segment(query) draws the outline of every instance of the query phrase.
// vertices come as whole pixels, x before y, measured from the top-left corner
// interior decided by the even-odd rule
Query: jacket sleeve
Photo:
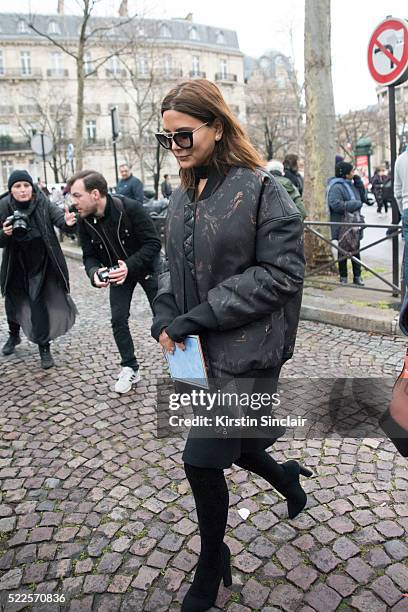
[[[340,185],[335,184],[329,189],[328,198],[328,204],[331,211],[339,214],[343,214],[347,211],[348,212],[354,212],[361,209],[362,205],[361,201],[356,199],[354,200],[346,200],[344,196],[344,192]]]
[[[3,228],[3,224],[5,221],[8,215],[8,210],[6,205],[2,202],[0,206],[0,248],[3,248],[9,245],[12,238],[11,236],[8,236],[4,233]]]
[[[83,257],[83,262],[85,269],[86,273],[90,279],[93,286],[95,286],[93,280],[94,275],[97,270],[103,266],[95,255],[91,240],[82,220],[78,221],[78,231]]]
[[[170,273],[167,265],[167,269],[159,276],[158,283],[158,291],[152,306],[154,314],[152,327],[151,328],[151,335],[158,341],[161,331],[169,325],[181,314],[177,306],[172,287]]]
[[[137,177],[133,177],[133,179],[131,182],[131,199],[133,199],[137,201],[141,204],[143,204],[144,196],[143,184]]]
[[[394,196],[397,202],[400,212],[402,212],[402,183],[399,166],[398,159],[395,165],[394,178]]]
[[[270,313],[283,307],[288,300],[302,288],[305,264],[303,242],[303,222],[294,204],[284,189],[274,181],[266,180],[259,209],[256,240],[256,264],[247,269],[243,273],[232,276],[210,290],[207,298],[218,324],[218,330],[225,330],[235,328],[259,319]]]
[[[161,243],[152,221],[150,217],[141,204],[132,202],[131,206],[126,206],[126,212],[132,223],[132,231],[141,246],[137,251],[128,257],[125,261],[132,278],[137,279],[143,277],[152,270],[153,263],[161,249]]]
[[[65,222],[65,215],[64,210],[54,203],[53,203],[48,200],[48,206],[50,218],[53,225],[62,230],[66,233],[70,233],[74,232],[76,228],[76,224],[73,226],[68,226]]]

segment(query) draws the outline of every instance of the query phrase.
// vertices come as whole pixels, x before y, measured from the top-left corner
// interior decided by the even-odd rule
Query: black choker
[[[204,179],[208,178],[211,169],[210,166],[198,166],[193,168],[194,172],[195,179],[197,180]]]

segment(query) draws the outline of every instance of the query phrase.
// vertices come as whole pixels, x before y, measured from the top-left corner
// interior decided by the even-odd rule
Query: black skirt
[[[205,427],[206,437],[200,437],[200,428],[194,428],[190,429],[182,457],[184,462],[196,467],[225,469],[230,467],[242,454],[251,454],[263,451],[270,446],[286,432],[284,427],[275,425],[264,427],[251,425],[240,429],[238,434],[236,428],[219,427],[213,432],[209,433]],[[216,388],[228,392],[231,384],[236,386],[238,393],[256,397],[255,394],[267,394],[271,396],[276,392],[281,366],[262,370],[254,370],[233,378],[222,372],[212,372],[215,377],[212,382],[222,381],[222,385],[213,384],[210,392],[215,392]],[[256,418],[260,421],[260,417],[271,415],[271,405],[266,405],[257,410]],[[255,416],[253,411],[246,410],[244,417]]]

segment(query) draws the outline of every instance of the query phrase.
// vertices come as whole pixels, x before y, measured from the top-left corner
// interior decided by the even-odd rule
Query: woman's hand
[[[65,212],[64,214],[65,222],[67,226],[71,226],[75,225],[77,221],[75,212],[69,212],[69,208],[66,204],[64,207]]]
[[[8,236],[11,236],[13,231],[13,227],[11,223],[7,222],[4,222],[2,227],[3,229],[4,234]]]
[[[163,349],[167,352],[173,354],[175,350],[176,346],[182,350],[184,351],[185,347],[184,343],[180,342],[175,343],[167,334],[165,330],[163,330],[160,335],[159,338],[159,342]]]

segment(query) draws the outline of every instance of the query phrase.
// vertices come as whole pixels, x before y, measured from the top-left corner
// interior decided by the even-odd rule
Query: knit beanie
[[[345,178],[353,169],[353,165],[347,162],[342,161],[342,162],[337,163],[335,167],[335,176],[338,178]]]
[[[266,167],[267,171],[272,172],[279,172],[282,176],[284,173],[284,166],[282,162],[278,160],[269,160]]]
[[[10,191],[12,186],[16,183],[19,182],[25,182],[29,183],[33,188],[33,180],[32,178],[26,170],[16,170],[11,173],[11,174],[8,180],[8,190]]]

